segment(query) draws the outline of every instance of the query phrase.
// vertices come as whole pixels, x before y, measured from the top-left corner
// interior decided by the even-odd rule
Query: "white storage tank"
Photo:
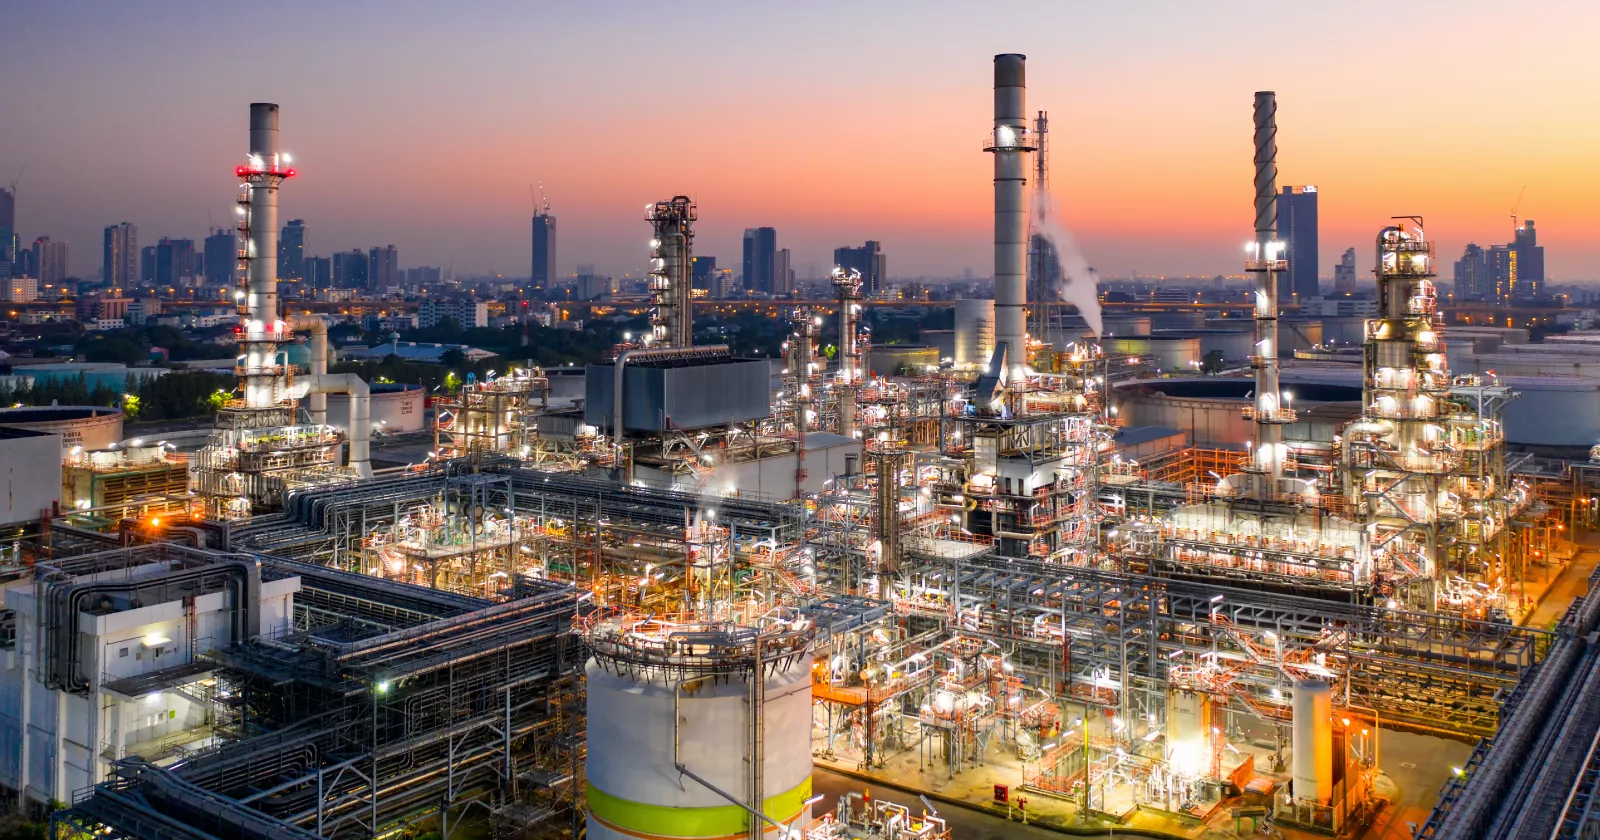
[[[61,447],[64,454],[69,453],[76,447],[86,450],[106,449],[122,440],[124,414],[120,409],[94,406],[46,406],[0,409],[0,425],[61,434]]]
[[[752,815],[678,769],[683,768],[716,788],[745,801],[751,794],[750,755],[752,680],[761,679],[762,812],[784,824],[809,822],[812,785],[810,630],[786,625],[761,630],[728,624],[675,624],[632,616],[604,618],[585,632],[592,656],[586,666],[588,731],[586,766],[587,796],[587,836],[592,840],[632,840],[636,838],[761,838],[769,827],[762,822],[751,828]]]
[[[1292,744],[1293,795],[1296,800],[1310,800],[1324,805],[1332,803],[1333,788],[1332,690],[1328,683],[1318,680],[1297,681],[1293,689],[1292,710]]]
[[[995,348],[994,325],[994,301],[990,299],[959,299],[955,301],[954,324],[954,362],[957,368],[965,370],[977,369],[991,360]]]
[[[373,431],[384,434],[398,434],[421,431],[425,425],[425,392],[421,386],[395,383],[370,384],[370,415]],[[330,394],[327,399],[328,423],[348,432],[350,398],[343,394]]]
[[[1199,352],[1201,361],[1214,352],[1221,354],[1221,358],[1228,362],[1244,364],[1253,353],[1254,338],[1253,325],[1241,329],[1227,326],[1187,331],[1174,335],[1173,337],[1189,336],[1197,339],[1199,343]],[[1151,337],[1167,337],[1165,333],[1157,332]]]

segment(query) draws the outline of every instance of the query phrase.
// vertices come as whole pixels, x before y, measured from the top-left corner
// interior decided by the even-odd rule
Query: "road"
[[[1057,832],[1021,824],[964,808],[935,802],[939,815],[945,819],[952,830],[952,836],[958,840],[1015,840],[1022,837],[1031,840],[1060,840],[1064,835]],[[877,786],[835,773],[819,766],[813,769],[813,791],[826,797],[814,807],[813,813],[818,815],[834,807],[839,797],[850,791],[870,790],[873,797],[880,798],[915,808],[921,808],[916,796],[897,789]]]

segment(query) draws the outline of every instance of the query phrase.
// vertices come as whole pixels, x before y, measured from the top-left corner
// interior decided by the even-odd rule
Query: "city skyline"
[[[1366,278],[1373,235],[1392,215],[1422,213],[1442,252],[1511,239],[1510,209],[1537,220],[1556,281],[1600,277],[1600,209],[1587,199],[1600,185],[1584,150],[1600,141],[1595,92],[1582,84],[1581,22],[1600,22],[1600,11],[1560,1],[1520,12],[1509,30],[1500,7],[1488,3],[1420,4],[1404,26],[1376,27],[1378,4],[1275,10],[1265,48],[1255,10],[1242,4],[1083,9],[1042,5],[998,12],[955,5],[909,17],[903,4],[861,8],[854,31],[879,48],[864,53],[824,34],[843,7],[763,8],[707,5],[673,18],[636,3],[577,8],[478,7],[467,16],[416,6],[413,14],[379,14],[375,4],[283,5],[297,32],[264,78],[238,52],[246,14],[189,2],[132,8],[110,3],[24,4],[0,38],[0,66],[34,82],[0,92],[7,113],[44,115],[0,127],[0,182],[27,166],[16,203],[19,234],[74,243],[73,274],[94,276],[88,256],[103,228],[125,219],[156,237],[202,239],[211,224],[226,224],[234,194],[224,175],[244,152],[231,129],[243,102],[280,102],[287,144],[303,174],[283,190],[284,213],[317,228],[309,252],[319,256],[394,241],[410,263],[522,277],[528,263],[529,183],[542,181],[561,224],[561,275],[584,262],[607,274],[641,274],[649,254],[640,204],[685,192],[700,205],[698,251],[736,255],[745,227],[778,227],[798,271],[822,265],[840,243],[882,240],[900,276],[987,274],[989,161],[968,138],[983,136],[988,53],[1013,50],[1030,54],[1030,106],[1052,113],[1052,171],[1059,214],[1103,276],[1239,273],[1251,197],[1237,186],[1249,155],[1233,135],[1257,88],[1279,92],[1280,182],[1318,184],[1325,254],[1356,246]],[[664,134],[650,129],[662,104],[647,83],[651,46],[676,35],[725,35],[728,47],[685,57],[688,85],[672,106],[708,114],[705,131]],[[364,22],[378,26],[383,49],[360,48],[369,61],[317,46]],[[1291,58],[1264,64],[1250,56],[1311,28],[1324,35]],[[1503,52],[1491,63],[1459,44],[1494,40]],[[1463,133],[1460,114],[1513,111],[1519,119],[1477,120]],[[535,61],[517,43],[526,29],[542,32]],[[750,43],[736,35],[755,27],[784,34]],[[919,38],[890,38],[910,21]],[[92,83],[116,73],[119,86]],[[425,44],[432,61],[413,60]]]

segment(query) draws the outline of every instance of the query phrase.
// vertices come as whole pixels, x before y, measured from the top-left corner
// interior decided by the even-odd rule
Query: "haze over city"
[[[1510,238],[1512,205],[1540,226],[1553,280],[1594,279],[1600,254],[1599,101],[1589,55],[1600,7],[1577,1],[1508,6],[1489,2],[1286,4],[1207,3],[1073,4],[577,4],[279,3],[266,7],[208,3],[14,3],[0,32],[1,184],[21,175],[16,216],[23,241],[44,234],[73,243],[72,273],[94,277],[102,227],[127,219],[151,236],[200,237],[230,212],[234,192],[224,177],[244,152],[237,123],[241,102],[270,101],[283,105],[285,140],[303,174],[283,190],[284,218],[306,218],[317,253],[394,242],[408,264],[440,264],[461,273],[527,274],[529,184],[541,180],[562,226],[560,273],[587,262],[603,272],[640,274],[648,258],[641,209],[647,201],[686,191],[701,208],[695,252],[735,259],[744,227],[775,225],[801,274],[823,271],[838,243],[877,239],[894,255],[894,276],[989,274],[992,161],[979,148],[987,129],[989,55],[1007,50],[1029,54],[1029,106],[1051,112],[1052,184],[1068,226],[1101,275],[1237,273],[1250,219],[1249,150],[1239,131],[1258,88],[1280,95],[1280,183],[1319,186],[1325,276],[1344,247],[1356,246],[1368,274],[1372,232],[1392,214],[1423,214],[1442,255]]]

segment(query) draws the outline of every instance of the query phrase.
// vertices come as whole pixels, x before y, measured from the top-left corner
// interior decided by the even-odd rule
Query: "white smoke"
[[[1048,193],[1040,191],[1035,194],[1035,208],[1036,232],[1051,243],[1061,268],[1061,280],[1057,290],[1057,299],[1073,304],[1097,337],[1104,336],[1101,308],[1098,300],[1095,275],[1080,251],[1073,236],[1057,222],[1053,199]]]

